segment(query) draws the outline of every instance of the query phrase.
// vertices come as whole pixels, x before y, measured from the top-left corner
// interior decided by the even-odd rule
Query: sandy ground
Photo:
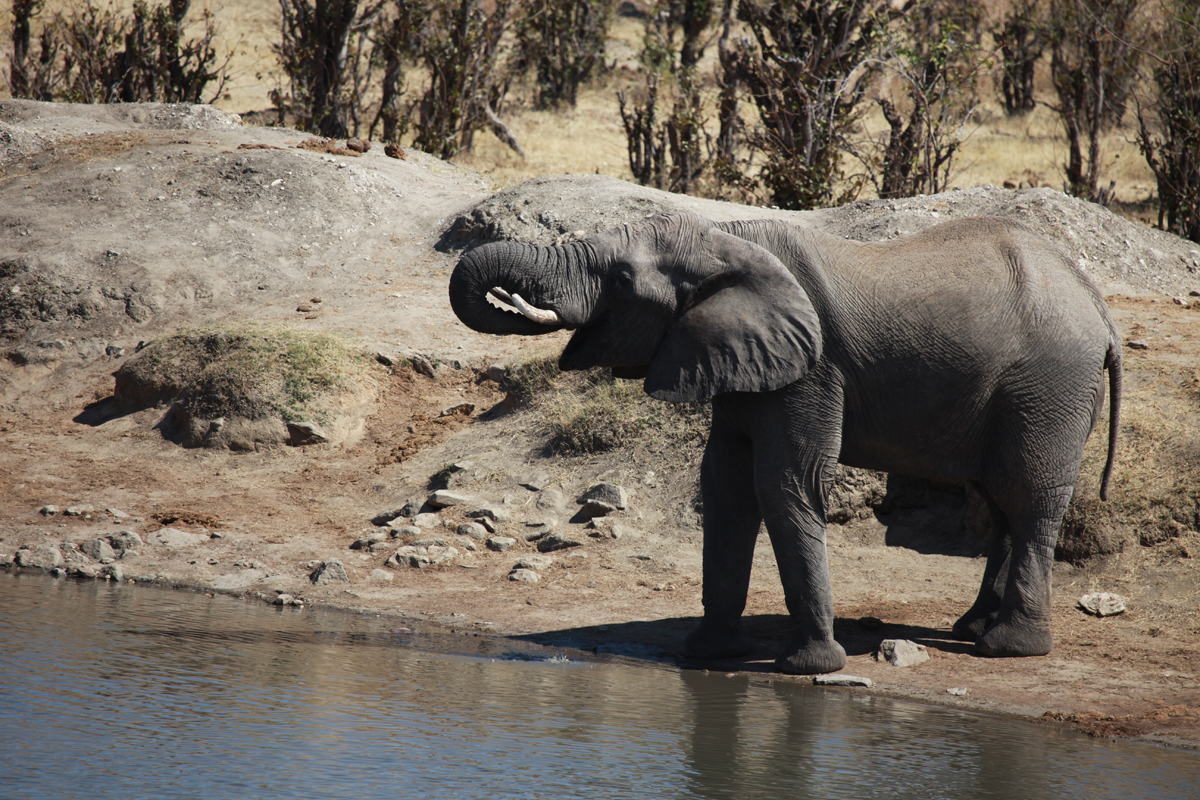
[[[475,335],[454,319],[445,298],[445,283],[463,244],[497,236],[546,242],[606,228],[660,209],[691,208],[718,220],[776,215],[858,238],[887,238],[957,216],[982,213],[1016,215],[1064,242],[1105,289],[1123,335],[1148,347],[1125,352],[1127,386],[1149,388],[1126,408],[1126,426],[1134,437],[1142,404],[1164,403],[1194,444],[1198,311],[1171,302],[1199,286],[1200,247],[1132,224],[1053,192],[986,189],[798,215],[681,198],[598,177],[547,179],[494,196],[475,175],[409,151],[401,161],[374,149],[361,158],[297,149],[305,134],[240,126],[234,118],[197,108],[77,109],[0,100],[0,311],[7,359],[0,360],[0,556],[133,529],[147,544],[118,560],[123,578],[201,591],[256,595],[271,603],[283,592],[315,605],[423,618],[451,626],[671,661],[700,613],[700,535],[693,503],[700,439],[670,430],[604,456],[568,457],[548,453],[532,412],[508,407],[501,387],[480,375],[492,363],[512,363],[562,347],[563,338],[503,339]],[[1195,561],[1200,535],[1189,529],[1167,546],[1131,549],[1054,571],[1054,652],[1042,658],[990,660],[948,637],[949,624],[971,604],[982,570],[981,547],[958,536],[962,510],[950,506],[871,514],[829,532],[838,636],[851,655],[845,673],[873,678],[873,693],[1075,725],[1094,733],[1200,746],[1200,681],[1195,662],[1200,625]],[[401,362],[380,374],[380,392],[361,434],[338,446],[282,447],[247,453],[181,448],[160,433],[166,406],[104,414],[115,371],[141,341],[206,322],[256,320],[340,333],[391,359],[423,354],[441,365],[431,378]],[[428,496],[433,476],[456,462],[451,488],[506,509],[498,532],[522,538],[528,523],[550,521],[583,544],[554,554],[536,584],[507,580],[515,561],[536,551],[530,542],[498,554],[455,532],[468,506],[445,509],[431,532],[461,551],[455,564],[421,569],[385,565],[392,550],[350,550],[379,513]],[[767,671],[784,634],[783,604],[769,548],[762,537],[747,615],[760,648],[748,659],[706,668]],[[575,518],[577,494],[602,478],[630,489],[630,507],[615,515],[622,537],[602,536]],[[906,669],[875,661],[873,653],[885,638],[910,639],[928,647],[929,661]],[[1130,598],[1130,611],[1104,620],[1082,613],[1076,600],[1087,591],[1116,591]],[[314,585],[308,575],[329,558],[344,563],[350,582]],[[170,547],[153,537],[163,526],[202,536]],[[439,414],[464,400],[476,406],[469,416]],[[1086,461],[1080,485],[1099,482],[1099,469]]]

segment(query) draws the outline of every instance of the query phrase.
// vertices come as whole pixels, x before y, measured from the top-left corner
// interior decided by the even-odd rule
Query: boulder
[[[321,563],[310,575],[311,582],[316,585],[321,585],[337,583],[350,583],[349,578],[342,561],[335,559],[331,559]]]
[[[929,656],[926,647],[909,640],[886,639],[881,642],[878,650],[875,655],[876,661],[885,661],[897,667],[904,667],[913,666],[929,660]]]

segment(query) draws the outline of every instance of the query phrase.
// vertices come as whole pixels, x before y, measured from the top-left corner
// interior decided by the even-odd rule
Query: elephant
[[[821,674],[844,668],[847,654],[834,638],[834,612],[826,549],[827,502],[837,463],[947,482],[971,483],[992,512],[993,532],[978,597],[950,632],[987,657],[1041,656],[1051,651],[1051,567],[1058,533],[1079,475],[1085,442],[1101,416],[1108,389],[1108,450],[1099,493],[1106,501],[1117,441],[1122,377],[1121,341],[1102,295],[1062,249],[1019,222],[1000,218],[959,219],[889,241],[862,243],[773,220],[714,223],[690,212],[654,216],[576,242],[548,247],[509,242],[491,242],[462,254],[448,284],[452,309],[466,326],[484,333],[530,335],[565,329],[574,331],[558,362],[565,371],[607,366],[619,378],[642,378],[644,391],[661,401],[711,401],[711,429],[699,471],[703,504],[702,619],[684,643],[684,656],[705,661],[747,655],[753,643],[743,623],[755,542],[763,521],[776,556],[789,619],[790,639],[774,666],[787,674]]]

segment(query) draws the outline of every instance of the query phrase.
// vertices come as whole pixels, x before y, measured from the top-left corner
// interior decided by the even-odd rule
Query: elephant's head
[[[805,374],[819,358],[822,340],[818,317],[808,296],[779,259],[761,247],[723,231],[693,213],[656,216],[568,245],[545,247],[504,242],[487,244],[463,255],[450,280],[450,300],[455,313],[467,326],[484,333],[533,335],[566,328],[576,331],[559,360],[562,370],[609,366],[617,377],[645,377],[645,391],[660,400],[693,401],[732,391],[768,391],[787,385]]]

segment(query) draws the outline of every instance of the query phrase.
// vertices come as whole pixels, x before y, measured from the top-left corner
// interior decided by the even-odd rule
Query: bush
[[[542,108],[566,105],[575,106],[579,87],[603,68],[606,39],[614,5],[610,0],[531,0],[525,4],[516,26],[516,33],[520,69],[534,71],[538,88],[537,103]]]

